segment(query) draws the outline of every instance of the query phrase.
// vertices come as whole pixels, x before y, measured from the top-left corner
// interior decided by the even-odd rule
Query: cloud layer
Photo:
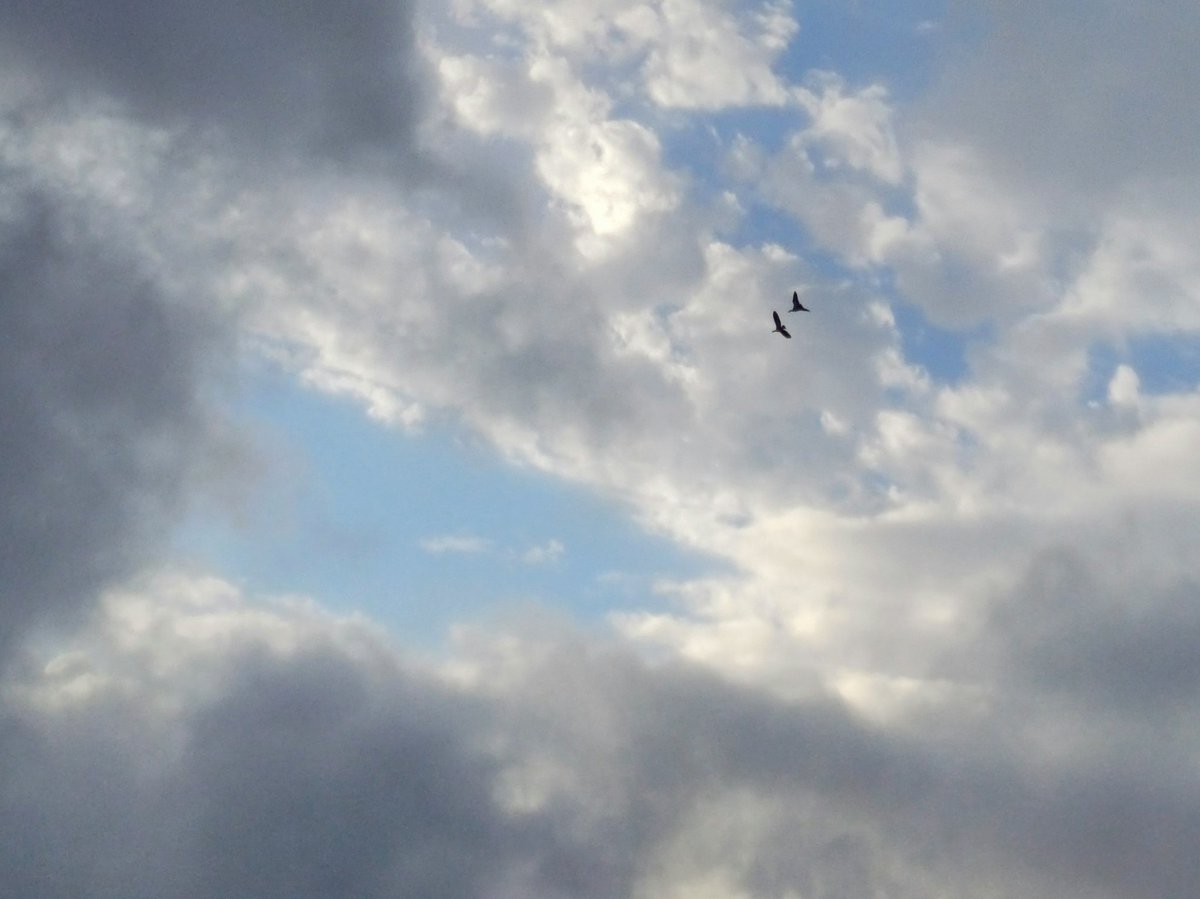
[[[0,856],[4,879],[27,895],[228,895],[230,891],[286,892],[290,895],[583,896],[765,895],[1160,896],[1195,881],[1195,786],[1170,764],[1168,749],[1138,756],[1073,745],[1056,756],[1033,753],[1026,734],[981,732],[958,716],[938,719],[939,740],[868,725],[828,695],[787,703],[676,662],[651,666],[623,648],[592,643],[538,624],[467,638],[439,673],[408,665],[364,622],[334,619],[301,601],[254,605],[221,581],[164,572],[106,597],[86,634],[44,666],[9,678],[4,746],[2,818],[25,823]],[[1049,560],[1037,579],[1069,582],[1069,560]]]
[[[1185,896],[1197,883],[1195,602],[1200,396],[1186,356],[1197,347],[1200,258],[1190,242],[1200,211],[1190,160],[1188,72],[1197,15],[1187,3],[1079,20],[1072,4],[1009,4],[917,100],[786,58],[810,11],[802,4],[473,0],[443,8],[357,0],[332,14],[319,4],[118,5],[101,18],[83,2],[0,9],[0,446],[1,530],[0,881],[22,896],[350,895],[676,897]],[[238,440],[215,410],[237,353],[269,358],[312,388],[349,396],[385,427],[466,426],[503,457],[612,497],[649,528],[728,561],[734,573],[664,586],[669,612],[623,612],[610,643],[541,620],[463,632],[446,659],[409,659],[366,622],[342,619],[305,600],[252,598],[215,576],[166,568],[161,543],[182,504],[232,489]],[[769,315],[796,288],[810,307],[790,342],[771,339]],[[462,536],[429,540],[428,552],[497,550]],[[551,563],[566,550],[551,540],[523,558]],[[938,352],[958,354],[955,376],[937,369]]]

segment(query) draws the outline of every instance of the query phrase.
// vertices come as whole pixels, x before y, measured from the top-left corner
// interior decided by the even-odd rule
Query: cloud
[[[183,497],[185,485],[203,470],[204,453],[220,447],[201,389],[203,373],[222,340],[217,318],[173,297],[123,248],[92,234],[87,221],[49,195],[29,187],[17,172],[7,171],[3,183],[5,200],[0,218],[0,332],[0,417],[5,423],[1,440],[4,549],[0,559],[2,640],[5,651],[32,625],[68,614],[110,580],[127,574],[147,558]]]
[[[651,666],[625,650],[536,624],[466,637],[447,668],[429,669],[405,660],[365,623],[331,617],[302,600],[253,603],[219,580],[167,572],[113,591],[72,645],[10,680],[0,779],[0,827],[16,836],[0,852],[0,873],[26,895],[215,895],[286,888],[290,895],[505,895],[671,896],[680,885],[748,894],[859,895],[885,889],[902,896],[1157,896],[1195,876],[1188,767],[1161,756],[1152,768],[1121,766],[1087,756],[1061,763],[960,721],[951,741],[866,727],[826,696],[788,704],[675,662]]]
[[[1189,47],[1200,33],[1200,14],[1191,3],[1173,0],[1142,11],[1110,7],[1084,12],[1069,3],[1017,3],[991,7],[986,34],[976,51],[953,60],[936,86],[921,103],[922,118],[933,130],[979,148],[1008,181],[1032,185],[1060,209],[1089,215],[1124,186],[1162,178],[1187,181],[1196,165],[1197,124],[1181,112],[1196,101],[1197,62]]]
[[[334,11],[307,2],[284,9],[269,1],[212,3],[200,11],[182,3],[121,3],[100,16],[83,0],[57,0],[36,9],[8,4],[0,13],[0,33],[8,67],[33,74],[35,95],[64,89],[78,98],[104,93],[155,123],[202,130],[213,125],[235,140],[279,154],[313,150],[351,156],[361,152],[393,152],[411,139],[420,92],[416,85],[410,4],[357,0]]]
[[[489,552],[492,547],[491,541],[473,535],[447,535],[422,539],[419,544],[425,552],[433,554],[477,554]]]
[[[995,604],[986,637],[1004,656],[1005,675],[1048,695],[1082,700],[1074,714],[1103,713],[1131,726],[1145,716],[1157,726],[1162,716],[1192,701],[1200,690],[1200,669],[1189,650],[1200,626],[1191,602],[1198,586],[1191,577],[1141,573],[1137,577],[1121,576],[1112,560],[1102,563],[1080,550],[1061,549],[1040,554],[1013,591]]]
[[[1153,896],[1185,894],[1197,877],[1193,637],[1200,400],[1189,383],[1161,392],[1135,338],[1196,332],[1196,195],[1187,182],[1187,117],[1154,131],[1162,147],[1110,126],[1192,108],[1177,85],[1108,11],[1083,24],[1018,3],[972,61],[950,63],[920,116],[905,95],[821,75],[791,87],[773,69],[796,25],[783,5],[486,3],[422,36],[430,82],[413,75],[415,9],[362,1],[331,17],[315,7],[119,10],[89,29],[83,4],[0,11],[6,67],[0,265],[4,447],[6,659],[0,749],[0,876],[25,895],[208,895],[283,890],[293,895],[640,895]],[[377,633],[297,601],[257,605],[223,582],[168,575],[111,592],[69,646],[14,648],[36,623],[87,612],[98,592],[156,559],[156,546],[212,452],[211,367],[233,307],[243,347],[272,354],[309,386],[353,396],[381,422],[413,428],[450,420],[483,436],[499,455],[604,493],[656,532],[729,561],[732,572],[667,586],[669,607],[624,613],[615,645],[531,627],[470,639],[442,668],[404,658]],[[964,342],[964,373],[951,385],[920,365],[901,308],[913,305]],[[1171,5],[1131,20],[1129,32],[1179,62],[1195,14]],[[554,561],[562,544],[504,547],[474,536],[432,536],[425,551],[486,553],[487,563]],[[783,140],[740,138],[710,111],[760,103]],[[407,153],[417,141],[426,164],[420,190],[359,155]],[[787,341],[769,340],[769,315],[799,288],[812,308]],[[735,159],[737,177],[680,158],[696,133]],[[1011,75],[1018,101],[994,93]],[[765,236],[759,213],[784,215]]]
[[[528,141],[534,149],[534,171],[554,202],[561,203],[577,236],[576,245],[587,256],[603,255],[608,247],[646,222],[679,205],[679,179],[661,167],[661,145],[655,133],[633,119],[612,116],[613,100],[606,93],[588,88],[564,59],[541,53],[517,65],[486,58],[446,56],[439,64],[444,99],[466,126],[484,135],[498,134]]]
[[[1078,544],[1111,537],[1120,504],[1147,501],[1133,474],[1150,457],[1169,470],[1191,445],[1180,405],[1137,441],[1112,416],[1083,414],[1089,349],[1113,319],[1081,313],[1084,295],[1100,301],[1115,257],[1171,277],[1172,301],[1138,304],[1180,323],[1191,279],[1187,252],[1156,238],[1154,252],[1135,252],[1126,213],[1115,210],[1082,235],[1032,190],[1008,179],[980,149],[935,133],[912,141],[900,108],[881,87],[851,88],[835,77],[813,80],[811,118],[777,156],[744,167],[754,193],[797,215],[819,246],[837,251],[850,272],[808,262],[794,248],[729,238],[699,191],[655,153],[642,156],[655,184],[674,184],[671,209],[641,210],[598,244],[587,188],[596,182],[591,161],[561,154],[562,130],[620,127],[656,141],[664,123],[620,98],[618,65],[603,78],[606,53],[558,38],[503,45],[495,54],[448,52],[441,71],[445,100],[471,141],[511,141],[512,183],[538,208],[545,227],[470,231],[427,204],[418,213],[400,196],[351,186],[333,202],[315,202],[280,246],[301,247],[304,290],[277,289],[259,322],[265,332],[303,348],[296,358],[305,372],[332,372],[375,408],[378,391],[396,396],[400,405],[453,411],[507,456],[619,497],[653,528],[730,560],[745,577],[686,584],[677,614],[634,616],[626,632],[780,689],[820,668],[871,715],[903,693],[926,689],[924,658],[1066,528]],[[889,302],[905,299],[948,328],[980,327],[961,383],[941,384],[913,360]],[[771,308],[799,285],[818,311],[802,323],[803,356],[764,352],[757,335]],[[527,24],[542,14],[507,6],[513,20]],[[1149,515],[1156,531],[1172,519],[1155,505]],[[545,177],[550,157],[572,176]],[[603,182],[630,185],[620,165]]]
[[[761,201],[794,215],[819,246],[836,254],[845,265],[862,272],[887,272],[905,300],[919,306],[932,321],[958,330],[985,322],[1006,321],[1055,304],[1061,288],[1056,271],[1075,247],[1052,240],[1052,216],[1041,200],[1021,186],[1003,183],[969,145],[930,141],[902,146],[895,131],[895,112],[882,85],[873,85],[852,94],[837,76],[821,75],[806,100],[813,122],[791,135],[784,149],[767,155],[749,139],[740,137],[729,155],[744,179],[753,183]]]
[[[565,554],[565,547],[559,540],[552,538],[541,544],[536,544],[522,550],[498,547],[492,540],[468,534],[439,536],[422,539],[419,544],[425,552],[436,555],[449,554],[488,555],[500,558],[517,559],[525,565],[542,565],[551,564],[559,560]]]
[[[46,680],[25,684],[27,702],[9,708],[4,773],[3,828],[10,833],[20,815],[23,850],[0,857],[4,878],[30,896],[105,893],[214,896],[232,892],[285,890],[291,895],[387,895],[407,888],[430,896],[483,895],[493,858],[511,851],[488,796],[491,763],[471,746],[470,705],[426,677],[409,678],[371,632],[352,626],[335,626],[304,606],[278,612],[245,608],[224,584],[165,580],[154,584],[150,592],[111,599],[84,647],[52,664]],[[28,756],[19,747],[48,741],[57,749]]]
[[[462,5],[468,12],[461,18],[477,25],[474,15],[483,9],[505,22],[515,22],[530,42],[573,61],[597,61],[620,68],[636,61],[642,88],[650,102],[669,109],[710,110],[756,105],[784,105],[793,101],[789,87],[773,70],[774,63],[799,28],[788,1],[736,5],[718,5],[688,0],[659,0],[649,3],[625,0],[615,3],[592,0],[562,0],[536,7],[504,0],[474,0]]]
[[[814,78],[813,91],[802,96],[812,122],[795,137],[801,149],[811,156],[816,155],[823,166],[835,169],[843,166],[866,173],[887,184],[897,184],[905,172],[891,121],[893,113],[887,99],[887,89],[878,83],[858,91],[848,93],[844,81],[834,73],[820,73]]]
[[[542,565],[551,564],[562,558],[566,551],[564,544],[559,540],[552,538],[545,543],[531,546],[521,554],[521,560],[527,565]]]
[[[712,109],[752,105],[784,105],[790,100],[790,91],[771,68],[776,58],[800,27],[790,14],[790,2],[768,3],[739,15],[714,5],[688,0],[668,0],[662,4],[661,28],[642,68],[647,92],[653,101],[667,108]]]

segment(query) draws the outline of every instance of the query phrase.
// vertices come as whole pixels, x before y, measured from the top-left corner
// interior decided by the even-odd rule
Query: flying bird
[[[776,328],[773,329],[773,333],[776,332],[781,333],[786,338],[791,338],[790,334],[782,323],[777,311],[772,312]]]
[[[798,292],[794,291],[792,299],[792,307],[788,312],[804,311],[806,312],[810,310],[801,304],[798,296]]]

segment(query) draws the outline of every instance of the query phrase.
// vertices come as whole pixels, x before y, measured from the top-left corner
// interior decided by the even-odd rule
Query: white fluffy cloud
[[[664,0],[658,14],[658,28],[646,37],[652,46],[642,68],[647,92],[652,100],[663,107],[703,109],[750,105],[780,105],[788,102],[791,92],[773,71],[772,63],[798,29],[788,2],[769,3],[738,16],[729,6],[690,0]]]
[[[580,83],[562,59],[544,56],[530,60],[525,71],[516,71],[514,66],[476,57],[446,57],[439,64],[444,94],[463,123],[482,134],[496,134],[527,140],[535,147],[535,170],[550,195],[565,206],[569,218],[580,234],[581,250],[599,252],[605,238],[617,237],[633,228],[642,216],[672,210],[678,202],[676,181],[660,167],[660,145],[655,135],[636,121],[611,118],[612,99]]]
[[[561,0],[536,6],[507,0],[470,0],[457,7],[469,20],[485,14],[513,24],[542,52],[552,52],[574,60],[597,60],[622,66],[635,65],[641,90],[654,104],[675,109],[715,109],[748,105],[780,105],[792,102],[792,90],[774,73],[773,64],[799,28],[787,0],[745,5],[701,0]]]

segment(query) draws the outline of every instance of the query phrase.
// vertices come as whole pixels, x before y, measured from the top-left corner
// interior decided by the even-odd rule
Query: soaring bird
[[[790,334],[782,323],[777,311],[772,312],[776,328],[773,329],[773,333],[776,332],[781,333],[786,338],[791,338]]]
[[[811,311],[800,303],[798,292],[794,291],[792,299],[792,307],[788,312],[805,311]]]

